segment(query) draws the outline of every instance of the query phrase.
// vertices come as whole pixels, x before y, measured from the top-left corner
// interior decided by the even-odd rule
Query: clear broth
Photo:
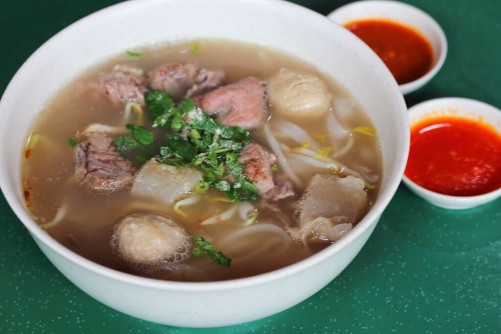
[[[266,249],[261,249],[263,234],[256,233],[253,244],[243,245],[240,253],[245,258],[235,257],[230,269],[220,266],[207,259],[194,259],[187,265],[197,267],[184,275],[171,276],[167,271],[158,270],[154,271],[130,267],[119,258],[110,243],[115,224],[123,217],[134,212],[155,212],[165,214],[183,225],[190,235],[203,236],[218,248],[222,239],[243,227],[241,222],[228,222],[205,226],[200,225],[200,220],[225,210],[229,204],[206,198],[188,208],[189,218],[181,216],[172,209],[158,205],[150,200],[135,198],[126,190],[108,194],[96,194],[77,184],[72,178],[74,171],[73,150],[67,139],[78,137],[78,133],[91,123],[101,123],[119,126],[124,113],[112,106],[110,102],[94,95],[87,84],[100,73],[108,71],[116,64],[137,64],[146,71],[166,62],[192,62],[209,69],[223,69],[226,73],[226,82],[233,82],[248,76],[264,79],[282,67],[315,74],[323,79],[329,86],[334,100],[350,101],[353,105],[351,112],[342,122],[348,128],[371,125],[365,114],[341,86],[317,72],[312,66],[290,56],[261,46],[225,41],[199,41],[200,53],[192,53],[193,43],[173,45],[153,50],[142,50],[143,54],[139,57],[120,55],[86,72],[62,89],[45,107],[31,130],[32,139],[39,138],[24,152],[23,175],[23,184],[26,203],[34,218],[56,240],[76,253],[95,262],[114,269],[139,275],[171,280],[208,281],[226,280],[260,274],[278,269],[306,258],[331,244],[322,243],[306,246],[290,239],[285,242],[280,238],[266,245]],[[380,155],[376,137],[356,136],[353,149],[340,159],[342,163],[353,168],[357,166],[374,175],[381,175]],[[292,215],[295,198],[281,201],[279,215],[270,210],[263,210],[253,224],[272,223],[282,228],[289,224],[293,224]],[[304,124],[304,129],[314,136],[325,133],[325,122],[318,121]],[[63,206],[68,209],[62,220],[53,226],[48,225]],[[378,183],[376,188],[368,192],[369,198],[368,210],[377,197]],[[258,130],[255,135],[256,140],[262,144]],[[302,189],[296,189],[296,193],[301,194]]]

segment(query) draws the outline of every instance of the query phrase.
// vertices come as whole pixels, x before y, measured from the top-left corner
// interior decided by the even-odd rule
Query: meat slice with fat
[[[242,150],[239,157],[239,161],[244,167],[244,172],[249,179],[254,183],[259,190],[263,199],[275,202],[288,197],[296,195],[295,194],[292,183],[287,178],[282,175],[275,175],[272,171],[272,167],[276,162],[276,157],[271,153],[266,150],[260,145],[256,143],[252,143],[245,146]]]
[[[266,120],[267,114],[267,96],[265,83],[254,77],[249,77],[234,83],[220,87],[196,99],[196,103],[207,113],[211,115],[216,114],[220,122],[226,126],[239,127],[247,129],[253,129],[262,126]]]
[[[112,138],[100,133],[93,133],[87,140],[76,146],[74,150],[75,170],[75,175],[78,181],[96,192],[113,192],[131,185],[134,180],[136,170],[131,163],[122,157],[116,150]]]
[[[158,90],[166,92],[175,100],[179,100],[185,97],[188,90],[194,85],[198,70],[198,66],[190,63],[183,64],[177,63],[165,63],[153,69],[148,75],[148,79],[150,86],[153,90]]]

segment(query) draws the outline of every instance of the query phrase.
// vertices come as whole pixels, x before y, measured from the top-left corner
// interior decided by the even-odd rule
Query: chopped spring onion
[[[228,257],[221,252],[215,250],[213,246],[209,243],[202,237],[192,237],[192,240],[195,241],[198,246],[193,249],[192,252],[195,257],[201,257],[204,253],[208,255],[212,260],[218,264],[220,264],[229,268],[233,259]]]

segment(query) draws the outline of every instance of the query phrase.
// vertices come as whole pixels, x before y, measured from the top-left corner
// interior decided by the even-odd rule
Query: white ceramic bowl
[[[145,0],[125,2],[100,11],[77,22],[56,35],[33,54],[19,70],[4,93],[0,106],[0,141],[10,144],[0,147],[0,185],[9,204],[51,262],[72,282],[91,296],[112,308],[142,319],[169,325],[195,327],[209,327],[231,325],[259,319],[287,309],[309,297],[325,286],[349,264],[368,239],[383,211],[396,191],[403,174],[409,146],[409,128],[405,103],[390,73],[364,43],[320,14],[286,1],[250,0]],[[303,59],[342,84],[360,103],[378,130],[384,171],[379,198],[365,218],[343,239],[319,253],[301,262],[269,273],[237,280],[203,283],[170,282],[139,277],[109,269],[92,262],[70,251],[54,240],[36,224],[24,205],[20,180],[21,153],[26,142],[26,130],[56,91],[66,83],[86,70],[90,66],[130,49],[202,38],[218,38],[255,43],[274,48]]]
[[[412,28],[418,31],[430,42],[433,52],[433,59],[432,68],[423,76],[411,82],[406,83],[399,86],[402,93],[407,94],[417,90],[423,86],[435,76],[442,66],[446,58],[448,45],[445,34],[437,22],[429,15],[423,11],[410,5],[396,1],[370,0],[365,1],[359,1],[345,5],[335,10],[328,15],[328,18],[341,25],[344,25],[352,21],[368,19],[383,19],[393,21]]]
[[[463,98],[440,98],[421,103],[410,108],[409,112],[410,126],[427,119],[431,119],[443,116],[452,116],[470,119],[490,125],[501,135],[501,111],[498,109],[485,103],[474,100]],[[468,209],[493,201],[501,196],[501,188],[481,195],[471,196],[453,196],[441,194],[427,189],[417,184],[404,174],[403,179],[404,183],[416,194],[428,202],[436,206],[448,209]]]

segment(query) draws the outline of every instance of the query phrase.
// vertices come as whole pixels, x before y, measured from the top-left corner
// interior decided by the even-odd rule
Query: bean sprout
[[[281,148],[280,149],[280,144],[273,135],[270,130],[268,124],[265,124],[263,128],[267,141],[271,149],[277,158],[278,162],[280,166],[284,172],[295,185],[300,188],[302,187],[302,183],[296,174],[290,166]]]
[[[188,215],[180,209],[183,206],[191,205],[198,202],[199,201],[201,197],[197,195],[189,197],[188,197],[177,202],[174,206],[174,210],[179,214],[184,217],[187,217]]]

